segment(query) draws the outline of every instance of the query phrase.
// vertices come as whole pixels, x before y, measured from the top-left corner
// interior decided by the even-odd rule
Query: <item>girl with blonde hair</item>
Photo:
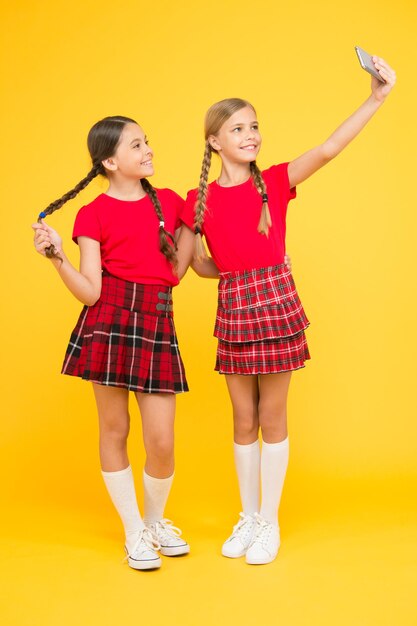
[[[245,556],[248,564],[264,564],[275,560],[280,544],[278,512],[289,456],[286,403],[292,372],[303,367],[310,356],[304,331],[309,323],[297,293],[291,273],[284,264],[287,203],[296,197],[296,187],[339,154],[360,132],[381,106],[395,84],[395,73],[382,58],[372,57],[382,80],[372,77],[371,96],[321,144],[288,163],[282,163],[261,171],[256,162],[262,140],[254,106],[241,98],[229,98],[216,103],[207,111],[205,123],[205,149],[199,187],[189,192],[182,218],[189,228],[187,236],[189,242],[196,236],[196,257],[202,260],[206,255],[202,240],[204,236],[213,259],[220,272],[215,335],[218,339],[216,370],[225,375],[234,415],[234,452],[242,505],[242,511],[231,535],[222,546],[222,555],[232,558]],[[213,152],[221,158],[221,171],[218,179],[207,184]],[[259,430],[262,434],[262,451],[259,442]]]

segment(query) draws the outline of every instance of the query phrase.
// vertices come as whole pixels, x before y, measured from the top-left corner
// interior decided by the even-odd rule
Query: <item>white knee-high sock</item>
[[[284,440],[277,443],[267,443],[263,442],[262,446],[261,463],[261,471],[262,501],[260,513],[266,520],[274,524],[278,524],[278,511],[289,458],[289,442],[288,437]]]
[[[108,472],[102,471],[104,481],[112,501],[122,521],[124,527],[126,538],[126,545],[128,550],[131,550],[136,542],[138,533],[145,526],[140,514],[137,502],[132,470],[130,464],[126,469],[113,472]]]
[[[161,520],[164,516],[164,511],[173,480],[174,474],[169,477],[161,479],[150,476],[144,470],[143,473],[144,495],[144,518],[146,522],[152,522]]]
[[[252,514],[259,511],[260,483],[260,450],[259,439],[251,444],[244,445],[234,442],[234,453],[236,469],[237,473],[243,513],[246,514]]]

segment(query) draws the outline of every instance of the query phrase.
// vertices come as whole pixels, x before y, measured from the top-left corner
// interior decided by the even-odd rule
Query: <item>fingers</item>
[[[36,231],[36,230],[41,229],[51,233],[55,232],[54,229],[52,229],[43,219],[39,222],[37,222],[31,225],[32,229]]]
[[[34,244],[35,248],[37,252],[43,255],[45,255],[45,251],[46,249],[51,247],[52,243],[49,237],[39,236],[40,237],[35,237]]]
[[[51,233],[55,232],[54,229],[53,229],[42,219],[40,223],[44,228],[47,232]]]
[[[51,235],[49,231],[50,230],[44,222],[32,224],[32,228],[34,231],[34,244],[36,251],[45,257],[45,250],[53,245],[51,239]]]
[[[42,243],[46,241],[50,243],[51,244],[52,243],[51,238],[48,233],[38,231],[35,235],[34,238],[35,245],[38,244]]]
[[[396,73],[389,65],[385,60],[377,56],[372,57],[376,68],[381,76],[390,86],[394,86],[396,79]]]
[[[44,241],[40,243],[35,243],[35,247],[37,251],[38,252],[43,255],[45,256],[45,251],[46,249],[51,247],[51,245],[52,245],[50,241]]]
[[[34,239],[35,242],[40,242],[46,240],[51,240],[51,237],[49,232],[42,228],[39,228],[35,230]]]
[[[62,254],[62,239],[56,231],[45,223],[42,218],[41,221],[31,225],[34,232],[34,245],[36,250],[42,255],[52,258],[51,254],[46,254],[46,250],[49,248],[53,252],[53,256],[56,257]]]
[[[387,71],[388,72],[392,72],[394,71],[389,65],[383,58],[377,56],[373,56],[372,58],[375,65],[378,65],[378,67]]]

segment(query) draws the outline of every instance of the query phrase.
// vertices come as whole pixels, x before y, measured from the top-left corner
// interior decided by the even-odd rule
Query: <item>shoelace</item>
[[[179,538],[183,532],[179,528],[174,526],[172,521],[165,518],[158,521],[151,523],[155,528],[154,532],[156,536],[160,535],[164,536],[168,536],[170,538]]]
[[[250,531],[251,527],[251,523],[253,519],[249,515],[245,515],[243,512],[239,513],[240,518],[239,522],[233,527],[232,537],[239,537],[245,535]]]
[[[268,540],[272,528],[272,524],[266,520],[260,515],[256,512],[255,515],[256,527],[252,543],[259,542],[262,544]]]
[[[136,552],[141,546],[143,543],[143,549],[149,549],[154,551],[158,551],[161,547],[156,535],[153,531],[148,528],[143,528],[140,532],[137,540],[131,552],[127,554],[124,560],[126,560]]]

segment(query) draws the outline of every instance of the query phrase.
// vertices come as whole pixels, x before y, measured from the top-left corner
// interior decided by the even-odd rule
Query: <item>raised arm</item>
[[[332,133],[324,143],[308,151],[289,163],[288,172],[290,187],[296,186],[308,178],[319,169],[338,155],[361,131],[384,102],[396,82],[396,75],[394,71],[382,58],[374,56],[373,60],[381,76],[387,82],[383,83],[373,76],[371,82],[372,93],[364,103]]]
[[[80,250],[80,267],[79,271],[74,267],[65,255],[62,245],[62,239],[55,230],[43,222],[31,225],[35,232],[34,241],[35,248],[41,255],[45,256],[45,249],[53,244],[59,257],[52,258],[51,261],[66,286],[75,297],[84,304],[91,306],[97,301],[100,296],[101,290],[101,267],[100,246],[99,242],[88,237],[78,237],[78,242]]]

